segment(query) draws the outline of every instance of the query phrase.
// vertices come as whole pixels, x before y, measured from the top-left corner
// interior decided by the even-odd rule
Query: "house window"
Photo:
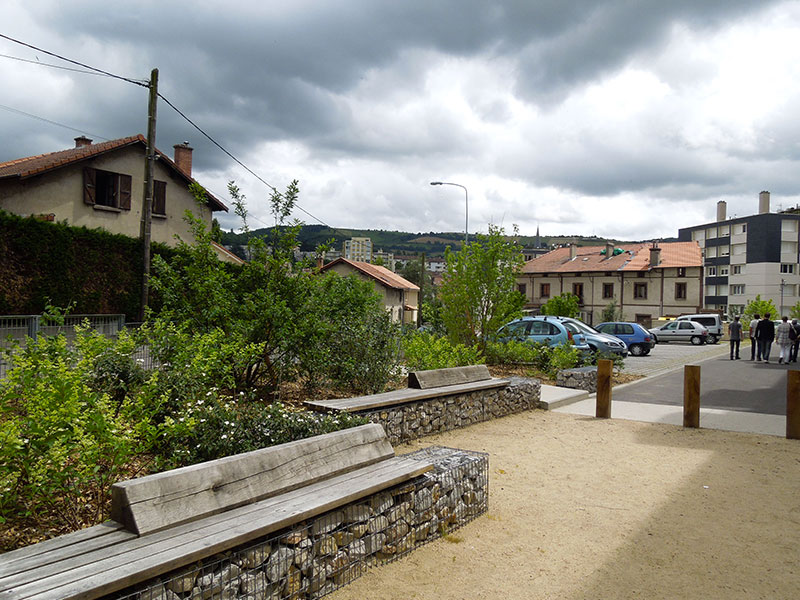
[[[518,284],[517,288],[519,292],[520,293],[527,298],[527,294],[526,291],[527,287],[526,284]]]
[[[712,266],[707,268],[707,276],[710,277],[716,276],[717,272],[717,268]]]
[[[634,283],[634,299],[647,299],[647,283]]]
[[[733,295],[743,295],[745,292],[745,285],[743,284],[736,284],[730,286],[730,294]]]
[[[572,293],[576,296],[582,301],[583,297],[583,283],[573,283],[572,289]]]
[[[734,265],[732,268],[732,274],[734,275],[738,275],[742,274],[742,266],[740,265]]]
[[[614,283],[604,283],[603,288],[602,294],[603,299],[612,299],[614,296]]]
[[[685,300],[687,297],[687,284],[684,282],[679,282],[675,284],[675,300]]]
[[[544,283],[540,284],[540,297],[545,298],[549,298],[550,296],[550,284],[548,283]]]
[[[727,276],[729,272],[729,268],[726,266],[722,266],[719,268],[719,272],[720,276]]]
[[[166,182],[157,180],[154,179],[152,213],[153,215],[166,216]]]
[[[115,208],[121,210],[131,210],[131,188],[132,176],[90,168],[84,168],[84,203],[91,206]]]
[[[686,275],[686,268],[684,267],[678,267],[677,270],[677,277],[685,277]]]
[[[784,263],[780,265],[780,272],[783,274],[790,274],[794,273],[794,264],[793,264]]]

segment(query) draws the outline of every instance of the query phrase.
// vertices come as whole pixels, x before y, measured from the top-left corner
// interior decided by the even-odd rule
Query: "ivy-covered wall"
[[[82,314],[105,314],[124,313],[129,321],[138,320],[142,273],[142,253],[140,240],[122,235],[112,234],[102,230],[73,227],[64,224],[41,221],[30,217],[24,218],[0,210],[0,314],[41,314],[47,304],[62,307],[75,302],[72,312]],[[154,244],[151,253],[165,255],[173,252],[164,245]]]

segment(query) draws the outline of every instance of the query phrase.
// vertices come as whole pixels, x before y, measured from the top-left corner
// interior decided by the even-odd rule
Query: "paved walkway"
[[[706,370],[701,372],[701,407],[700,426],[705,428],[786,436],[785,400],[785,366],[766,365],[745,360],[731,362],[727,359],[729,348],[724,342],[717,345],[695,347],[677,344],[658,345],[648,357],[631,357],[626,360],[625,372],[646,375],[645,379],[614,388],[612,392],[612,418],[679,425],[683,423],[682,367],[687,364],[700,364]],[[571,395],[562,388],[548,389],[553,386],[543,386],[542,400],[554,399],[549,408],[557,412],[593,416],[596,408],[596,395],[575,390]],[[763,402],[762,412],[753,412],[754,405],[745,404],[749,400]],[[750,348],[747,344],[742,350],[742,356],[749,358]]]

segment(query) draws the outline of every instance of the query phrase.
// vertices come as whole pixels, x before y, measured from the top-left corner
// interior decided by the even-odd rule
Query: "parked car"
[[[634,356],[644,356],[650,353],[651,349],[655,346],[655,339],[653,335],[639,323],[631,322],[605,322],[597,325],[596,329],[602,333],[613,335],[623,341],[627,346],[629,353]]]
[[[588,352],[590,349],[583,335],[575,333],[559,321],[560,317],[532,316],[514,320],[500,328],[497,334],[497,341],[504,342],[515,340],[536,343],[542,343],[552,346],[571,343],[580,351]]]
[[[606,353],[618,354],[624,358],[629,353],[625,342],[615,336],[600,332],[583,322],[577,319],[566,317],[550,317],[560,319],[563,324],[575,334],[582,334],[591,350]]]
[[[662,326],[649,330],[655,337],[657,343],[677,341],[689,341],[693,344],[698,345],[704,344],[708,339],[708,330],[701,324],[693,321],[685,320],[674,320]]]
[[[682,315],[675,319],[679,321],[686,320],[693,321],[702,325],[708,330],[708,341],[714,345],[722,338],[724,333],[722,319],[719,314],[713,313],[705,313],[703,314]]]

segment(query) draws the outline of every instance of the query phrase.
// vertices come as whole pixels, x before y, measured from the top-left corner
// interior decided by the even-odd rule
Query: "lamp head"
[[[436,181],[434,182],[430,182],[430,185],[442,185],[442,182]]]

